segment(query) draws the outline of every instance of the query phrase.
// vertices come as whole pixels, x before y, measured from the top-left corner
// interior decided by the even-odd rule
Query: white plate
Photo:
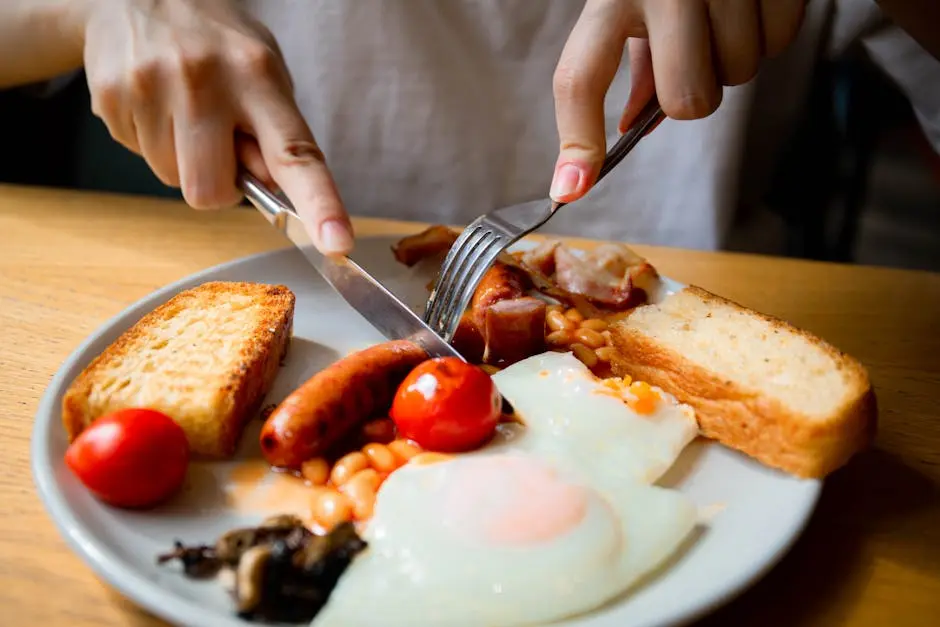
[[[176,568],[155,565],[155,555],[169,549],[176,538],[188,543],[210,542],[234,526],[257,523],[263,514],[245,515],[227,508],[220,486],[233,467],[230,463],[198,465],[190,474],[188,488],[176,499],[155,511],[131,512],[108,508],[91,497],[62,462],[67,442],[60,415],[61,396],[72,380],[90,360],[145,314],[180,291],[213,279],[286,283],[297,295],[293,343],[288,360],[266,402],[277,402],[309,376],[342,355],[384,339],[321,281],[299,253],[291,249],[250,257],[203,271],[146,297],[104,325],[68,358],[51,382],[38,408],[31,445],[32,466],[38,491],[53,520],[74,550],[106,581],[151,612],[177,624],[214,627],[246,625],[234,616],[232,602],[215,582],[194,582],[183,577]],[[626,596],[596,612],[563,623],[581,627],[647,627],[684,624],[719,606],[753,583],[784,555],[804,527],[820,494],[821,482],[799,480],[766,468],[719,445],[696,442],[686,450],[661,484],[676,487],[704,507],[714,506],[715,518],[666,569]],[[407,302],[417,306],[425,294],[422,283],[391,258],[389,238],[361,240],[354,257]],[[238,457],[258,456],[256,432],[247,431]]]

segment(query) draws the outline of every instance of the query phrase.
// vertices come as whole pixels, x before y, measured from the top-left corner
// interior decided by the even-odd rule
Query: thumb
[[[596,180],[606,153],[606,138],[604,100],[621,60],[626,40],[626,32],[615,9],[616,3],[602,2],[588,2],[569,36],[554,75],[553,83],[556,114],[560,143],[560,153],[556,164],[550,195],[556,202],[572,202],[587,193]]]

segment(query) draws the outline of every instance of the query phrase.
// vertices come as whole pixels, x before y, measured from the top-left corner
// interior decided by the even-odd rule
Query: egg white
[[[600,382],[585,365],[570,353],[549,352],[522,360],[492,377],[500,392],[512,405],[524,425],[503,425],[493,445],[503,449],[526,451],[549,461],[595,486],[598,482],[615,487],[628,480],[652,484],[672,466],[682,451],[698,434],[698,426],[691,408],[683,406],[668,394],[661,392],[663,400],[650,415],[639,415]]]
[[[693,415],[667,395],[653,414],[640,416],[608,390],[572,354],[548,353],[522,361],[493,376],[497,386],[526,425],[502,425],[496,438],[484,449],[429,465],[407,465],[390,476],[380,489],[372,518],[363,534],[370,546],[351,563],[313,624],[317,627],[354,627],[381,624],[390,627],[520,625],[540,624],[589,611],[618,596],[672,555],[698,522],[696,507],[681,493],[652,485],[672,464],[698,431]],[[550,469],[562,483],[578,486],[588,505],[576,526],[548,540],[515,544],[495,543],[477,532],[492,508],[504,507],[510,499],[517,508],[527,508],[526,487],[513,472],[493,480],[492,465],[506,459]],[[459,524],[441,506],[448,501],[462,505],[469,526]],[[486,477],[468,488],[466,477]]]
[[[426,466],[407,466],[390,476],[379,493],[373,518],[364,535],[370,547],[351,564],[313,624],[317,627],[363,627],[381,624],[390,627],[478,627],[486,625],[512,626],[538,624],[591,610],[616,596],[670,556],[696,524],[696,507],[678,492],[631,482],[622,485],[613,501],[588,488],[588,509],[577,527],[551,541],[514,545],[489,544],[479,537],[460,533],[435,505],[450,494],[455,472],[476,470],[460,466],[485,464],[492,456],[470,455]],[[487,489],[498,491],[512,487],[513,477],[508,475],[504,481]],[[526,455],[534,464],[544,462]]]

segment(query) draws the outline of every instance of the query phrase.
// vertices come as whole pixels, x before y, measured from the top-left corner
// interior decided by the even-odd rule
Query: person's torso
[[[245,3],[275,34],[292,72],[299,104],[327,158],[348,209],[354,214],[446,223],[467,223],[490,209],[547,197],[558,148],[551,78],[567,38],[583,6],[583,1],[481,0],[384,0],[380,2],[258,0]],[[725,90],[724,104],[714,116],[694,122],[667,121],[646,138],[619,167],[581,202],[564,209],[543,229],[550,232],[697,248],[718,247],[735,200],[741,149],[751,98],[747,87]],[[616,140],[617,125],[630,89],[626,55],[608,94],[605,107],[609,146]]]

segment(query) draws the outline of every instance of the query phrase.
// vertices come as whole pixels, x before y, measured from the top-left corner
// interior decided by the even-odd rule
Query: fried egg
[[[364,534],[370,547],[350,565],[314,623],[318,627],[362,627],[382,624],[390,627],[514,625],[540,624],[593,609],[616,596],[671,555],[697,522],[694,505],[677,492],[633,482],[621,485],[615,498],[607,498],[591,487],[578,483],[542,460],[528,454],[509,452],[498,454],[469,455],[428,465],[408,465],[390,476],[379,493],[373,518]]]
[[[519,362],[496,375],[493,379],[525,425],[505,425],[486,448],[428,464],[411,463],[390,475],[378,493],[373,515],[362,534],[370,546],[351,563],[313,624],[317,627],[354,627],[381,624],[391,627],[514,625],[542,624],[592,610],[625,591],[675,552],[697,523],[697,509],[682,493],[650,485],[672,464],[697,431],[693,415],[667,396],[647,415],[638,414],[570,354],[548,353]]]
[[[588,368],[572,354],[549,352],[523,360],[494,375],[493,379],[503,397],[509,401],[523,425],[503,425],[492,447],[529,452],[590,482],[602,481],[613,486],[629,480],[652,484],[672,466],[682,451],[698,434],[698,426],[691,408],[678,403],[674,397],[660,390],[653,391],[659,398],[652,412],[641,415],[629,407],[622,396],[630,390],[620,392],[598,380]]]

